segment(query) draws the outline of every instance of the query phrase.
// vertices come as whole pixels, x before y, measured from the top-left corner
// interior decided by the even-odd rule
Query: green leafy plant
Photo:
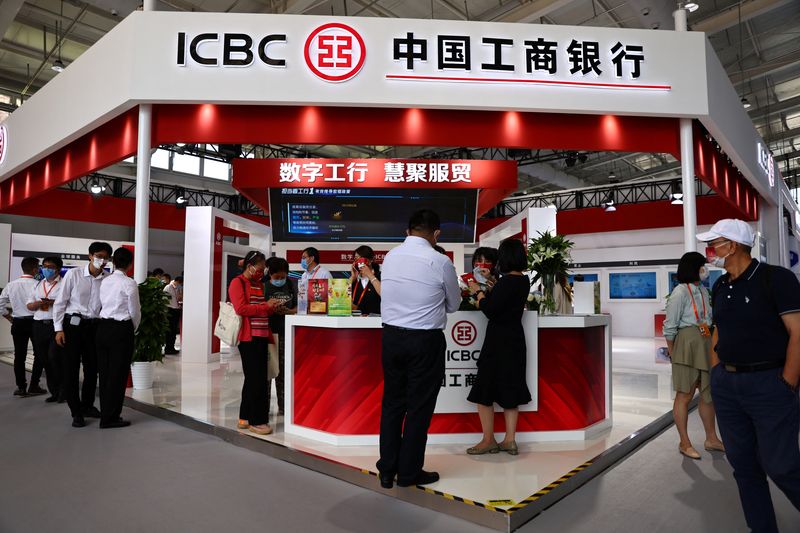
[[[168,294],[163,291],[163,286],[157,278],[149,278],[139,285],[139,296],[141,308],[141,321],[135,335],[135,347],[133,362],[163,362],[162,348],[165,342],[169,327],[167,306],[169,298]]]
[[[570,252],[574,244],[563,236],[546,231],[538,233],[538,237],[530,240],[528,248],[528,269],[536,273],[530,285],[535,286],[540,280],[542,285],[542,298],[540,304],[540,309],[553,313],[555,309],[554,288],[559,277],[567,274],[571,259]]]

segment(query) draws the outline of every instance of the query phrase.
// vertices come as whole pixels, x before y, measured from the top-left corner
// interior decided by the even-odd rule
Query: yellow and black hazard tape
[[[421,490],[423,490],[427,493],[442,497],[449,500],[459,502],[468,505],[478,507],[505,514],[508,512],[505,509],[499,508],[464,498],[425,487],[417,487]],[[378,477],[378,474],[369,470],[361,469],[362,473],[376,477]]]
[[[580,472],[589,467],[592,463],[592,461],[588,461],[577,467],[558,479],[512,507],[508,509],[509,514],[519,510],[543,497]]]

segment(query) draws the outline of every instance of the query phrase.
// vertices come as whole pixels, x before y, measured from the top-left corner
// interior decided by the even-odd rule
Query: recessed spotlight
[[[60,72],[64,71],[65,67],[64,63],[59,59],[58,59],[52,64],[51,68],[52,70],[60,73]]]
[[[94,182],[90,187],[90,192],[95,195],[99,195],[100,194],[106,190],[106,187],[101,185],[97,182]]]
[[[741,99],[741,103],[744,109],[748,109],[752,107],[752,105],[746,97],[742,97]]]
[[[699,3],[691,1],[686,3],[685,3],[683,7],[689,12],[694,12],[700,8]]]

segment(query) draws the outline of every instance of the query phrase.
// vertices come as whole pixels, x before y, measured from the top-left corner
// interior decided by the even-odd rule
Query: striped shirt
[[[252,336],[261,337],[270,337],[269,319],[265,316],[254,316],[249,318],[252,332]],[[263,291],[263,285],[259,282],[251,282],[250,289],[250,304],[261,304],[265,302],[265,299]]]

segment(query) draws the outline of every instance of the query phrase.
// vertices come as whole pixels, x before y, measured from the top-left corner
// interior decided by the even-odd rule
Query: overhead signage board
[[[588,27],[455,21],[278,15],[175,13],[144,14],[152,22],[147,24],[147,39],[136,42],[139,71],[133,77],[140,98],[147,99],[215,102],[424,107],[689,116],[707,113],[705,85],[704,34]]]

